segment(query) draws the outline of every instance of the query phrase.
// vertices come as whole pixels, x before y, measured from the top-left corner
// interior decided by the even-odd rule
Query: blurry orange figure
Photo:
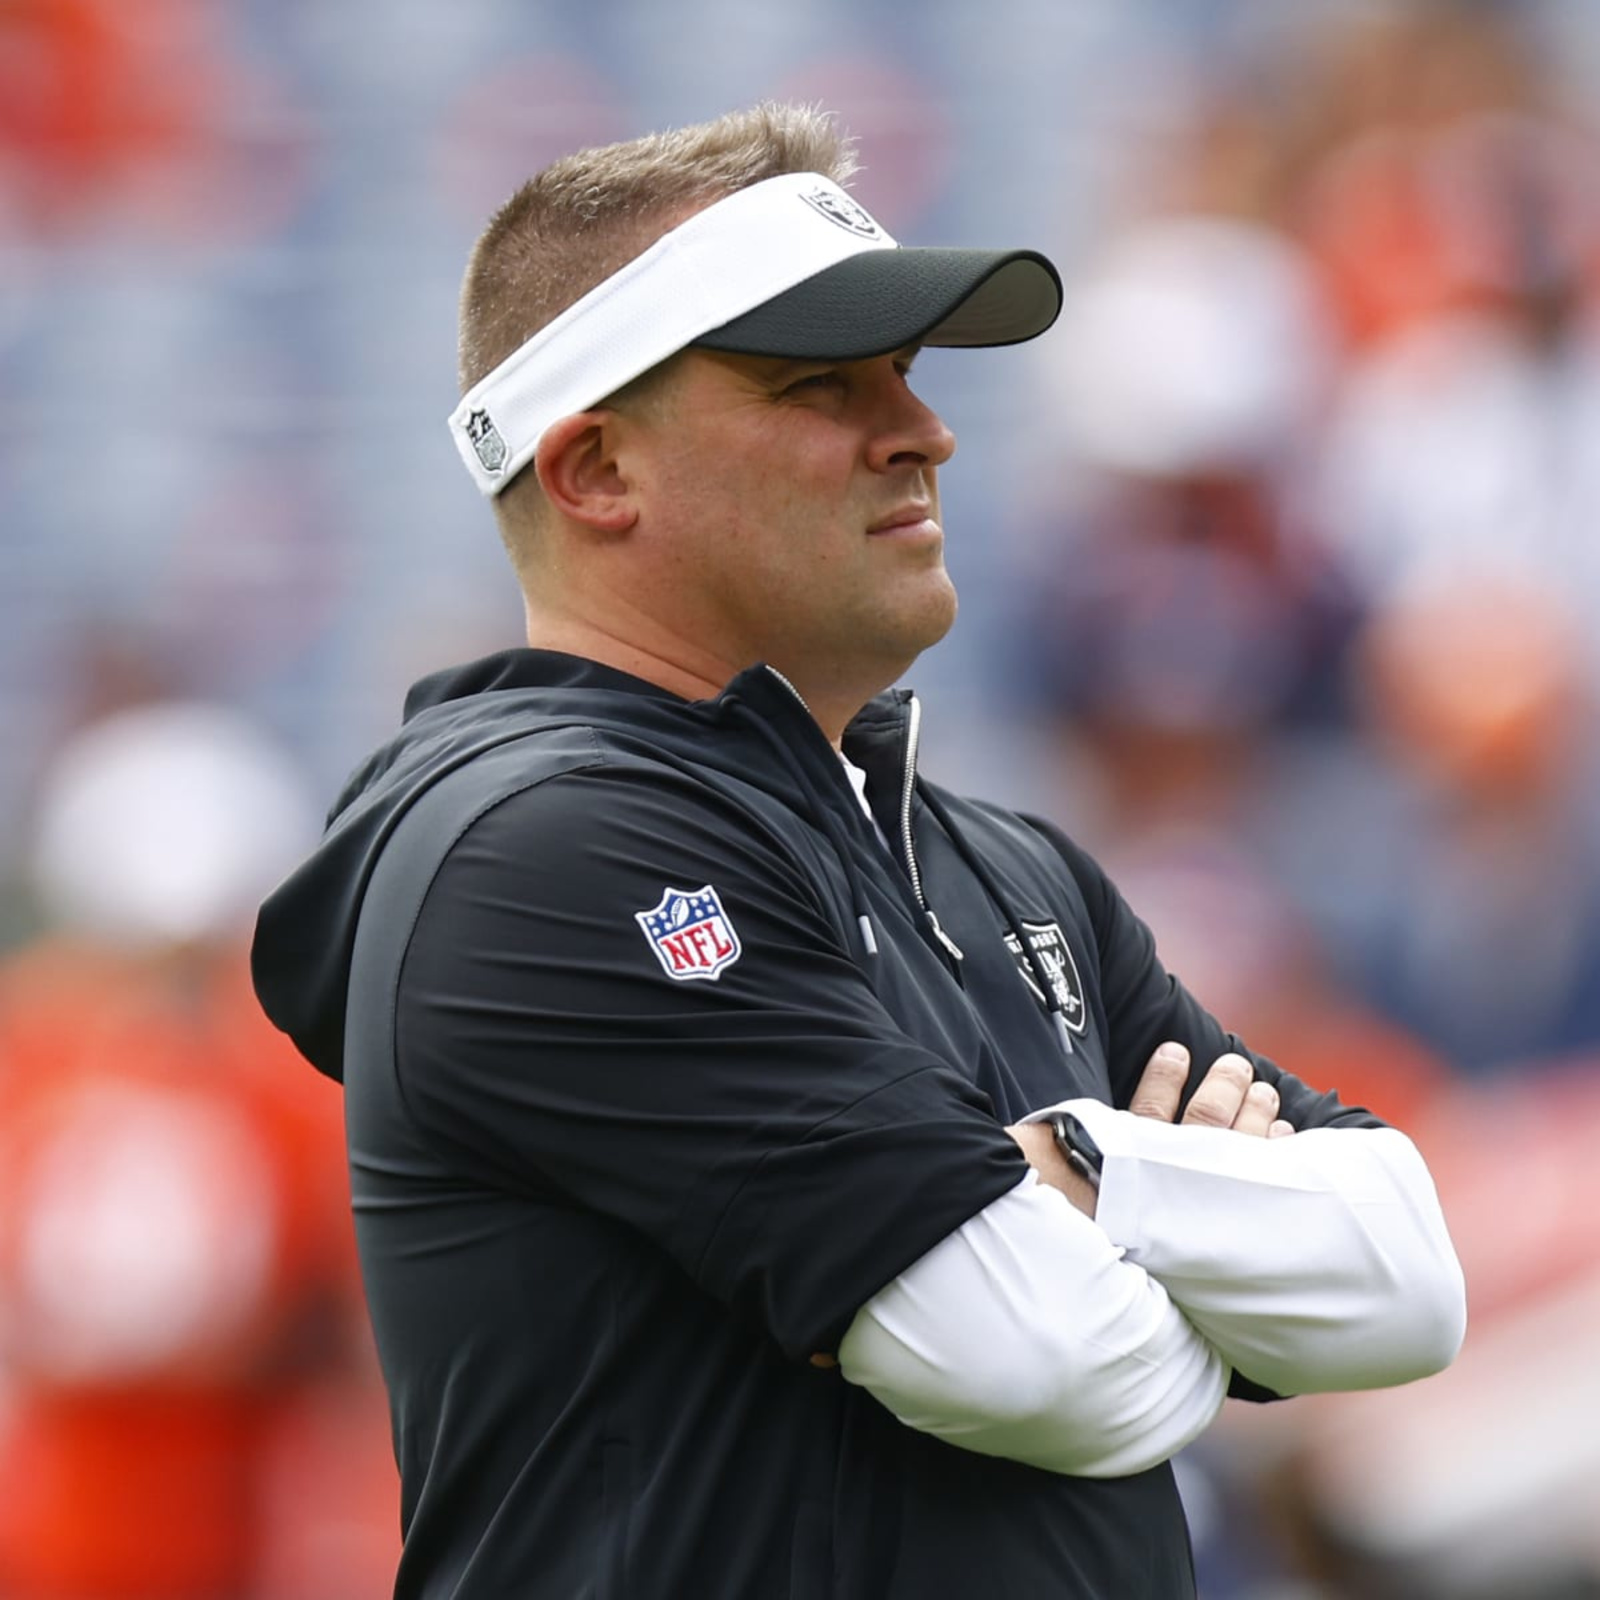
[[[1595,155],[1592,135],[1565,112],[1552,75],[1514,8],[1464,5],[1455,0],[1426,0],[1340,18],[1305,95],[1300,191],[1291,208],[1349,338],[1360,346],[1392,337],[1433,316],[1475,310],[1527,316],[1536,327],[1568,315],[1570,297],[1587,293],[1600,266],[1592,183]]]
[[[337,1098],[286,1054],[245,994],[243,961],[174,962],[157,982],[146,968],[82,948],[55,947],[21,958],[0,987],[0,1295],[6,1310],[0,1334],[12,1384],[0,1414],[0,1591],[12,1598],[91,1595],[176,1600],[247,1593],[256,1560],[256,1443],[284,1389],[341,1355],[353,1274]]]
[[[280,227],[304,194],[310,134],[289,98],[282,76],[233,48],[227,8],[201,0],[143,0],[135,7],[118,0],[0,0],[0,228],[45,233],[128,229],[200,243],[237,243]]]
[[[392,1458],[350,1441],[383,1441],[384,1405],[360,1300],[343,1149],[341,1099],[264,1019],[250,991],[244,938],[250,906],[280,869],[286,848],[316,828],[295,769],[247,718],[225,707],[170,700],[104,715],[64,743],[41,784],[32,876],[52,929],[0,968],[0,1594],[7,1600],[360,1600],[387,1592],[398,1547],[398,1489]],[[290,1473],[317,1487],[311,1503],[285,1488]]]

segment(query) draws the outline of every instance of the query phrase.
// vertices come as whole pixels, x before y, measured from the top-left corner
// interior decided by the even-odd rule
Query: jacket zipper
[[[916,903],[939,945],[954,962],[964,961],[964,953],[943,928],[925,896],[920,869],[916,856],[912,827],[912,802],[920,732],[921,710],[920,703],[913,693],[909,698],[909,709],[900,809],[901,843],[909,878]],[[792,682],[780,671],[769,663],[764,667],[810,716],[810,708]],[[876,946],[867,927],[865,934],[875,952]]]
[[[913,694],[910,698],[900,808],[901,842],[909,877],[916,901],[941,946],[954,961],[964,961],[964,954],[943,928],[926,898],[915,850],[912,823],[912,807],[920,731],[921,711],[920,702]]]
[[[768,663],[764,663],[765,670],[779,682],[810,716],[810,707],[790,680],[780,671]]]

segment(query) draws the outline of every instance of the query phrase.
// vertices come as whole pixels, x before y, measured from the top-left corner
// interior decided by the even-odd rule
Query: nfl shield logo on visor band
[[[777,176],[729,194],[687,219],[564,311],[467,392],[449,418],[451,434],[468,472],[484,495],[497,495],[533,457],[543,433],[560,418],[590,409],[651,368],[690,345],[744,353],[828,360],[866,359],[917,343],[978,346],[1017,342],[1045,331],[1061,308],[1061,284],[1053,266],[1037,252],[902,248],[844,189],[818,173]]]

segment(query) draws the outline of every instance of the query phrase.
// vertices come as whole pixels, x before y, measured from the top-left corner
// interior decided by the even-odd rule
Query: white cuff
[[[1380,1387],[1410,1381],[1439,1370],[1454,1358],[1465,1332],[1465,1285],[1430,1176],[1412,1141],[1395,1129],[1315,1129],[1272,1140],[1196,1125],[1172,1125],[1083,1099],[1063,1103],[1086,1127],[1106,1155],[1095,1219],[1113,1241],[1163,1284],[1192,1321],[1240,1373],[1280,1393]]]
[[[1112,1477],[1142,1471],[1167,1459],[1205,1429],[1224,1402],[1229,1370],[1152,1277],[1124,1260],[1098,1227],[1030,1169],[1022,1184],[975,1215],[866,1303],[854,1319],[838,1352],[843,1376],[873,1393],[901,1422],[963,1448],[1077,1476]]]

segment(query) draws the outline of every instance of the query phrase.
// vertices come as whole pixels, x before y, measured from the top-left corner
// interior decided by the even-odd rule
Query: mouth
[[[942,528],[935,518],[930,504],[920,502],[913,505],[905,506],[869,525],[867,532],[870,537],[896,536],[901,537],[942,537]]]

